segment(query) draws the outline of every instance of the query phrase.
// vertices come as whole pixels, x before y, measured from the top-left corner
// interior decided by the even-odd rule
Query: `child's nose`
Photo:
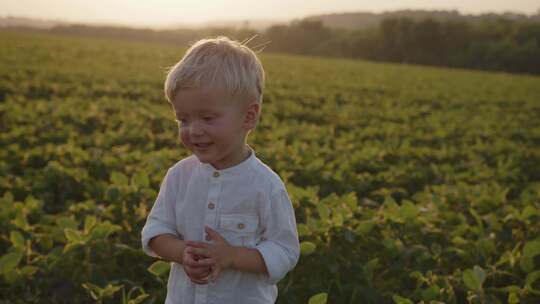
[[[190,127],[190,136],[198,136],[203,134],[201,126],[197,123],[192,123]]]

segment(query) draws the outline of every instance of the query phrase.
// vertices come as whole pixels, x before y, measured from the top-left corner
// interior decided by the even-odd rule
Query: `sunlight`
[[[0,4],[1,17],[12,16],[74,22],[116,24],[124,25],[160,27],[230,20],[261,20],[288,21],[313,15],[349,12],[380,12],[392,10],[411,9],[444,10],[458,10],[463,13],[470,14],[477,14],[483,12],[500,12],[510,11],[518,13],[533,14],[537,12],[540,7],[538,1],[531,0],[501,1],[486,0],[470,1],[459,0],[443,1],[406,0],[402,1],[384,0],[375,2],[369,1],[337,0],[333,1],[321,0],[304,1],[298,0],[262,0],[258,1],[240,0],[156,0],[152,1],[134,0],[81,0],[77,1],[63,0],[38,1],[28,0],[2,0]]]

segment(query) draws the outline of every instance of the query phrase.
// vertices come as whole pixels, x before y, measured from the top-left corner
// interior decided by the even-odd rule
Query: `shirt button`
[[[212,174],[214,175],[212,176],[216,178],[220,176],[220,173],[216,171]]]
[[[238,223],[237,227],[239,228],[237,229],[244,229],[244,224],[242,223]]]
[[[205,237],[206,242],[207,241],[210,241],[211,239],[210,235],[207,234]]]
[[[208,204],[208,209],[213,210],[215,208],[215,204],[211,202]]]

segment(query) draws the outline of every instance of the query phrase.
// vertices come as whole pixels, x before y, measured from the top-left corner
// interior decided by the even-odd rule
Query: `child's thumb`
[[[224,240],[222,236],[217,232],[211,228],[207,226],[206,225],[205,229],[207,233],[211,238],[212,239],[218,241],[222,241]]]

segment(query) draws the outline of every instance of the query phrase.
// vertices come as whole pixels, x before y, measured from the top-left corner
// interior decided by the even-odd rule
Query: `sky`
[[[487,12],[494,12],[499,13],[507,11],[528,14],[535,14],[540,8],[540,0],[433,0],[429,1],[425,0],[318,0],[0,0],[0,17],[12,16],[86,23],[98,23],[128,25],[140,27],[165,27],[170,25],[192,23],[202,23],[212,21],[241,20],[264,20],[287,21],[294,19],[317,14],[364,11],[379,12],[403,9],[456,10],[462,13],[471,14],[477,14]]]

